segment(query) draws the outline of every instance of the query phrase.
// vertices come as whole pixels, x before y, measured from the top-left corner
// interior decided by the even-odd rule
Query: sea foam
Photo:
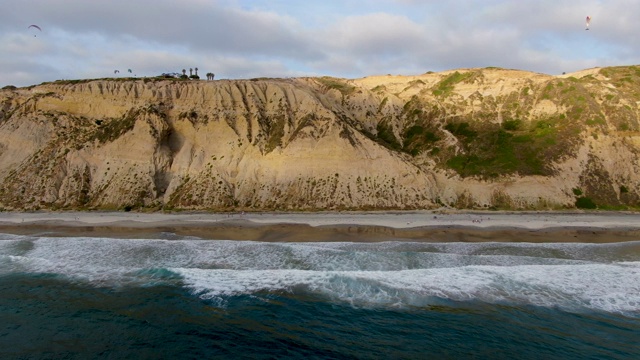
[[[637,251],[639,242],[612,244],[431,243],[392,242],[380,243],[267,243],[257,242],[188,240],[25,237],[2,234],[0,242],[0,276],[20,272],[57,274],[67,279],[97,286],[152,286],[160,284],[185,287],[200,297],[223,303],[225,298],[240,295],[260,296],[273,293],[298,295],[306,293],[357,306],[418,307],[465,301],[555,307],[578,311],[585,309],[638,316],[640,312],[640,256]]]

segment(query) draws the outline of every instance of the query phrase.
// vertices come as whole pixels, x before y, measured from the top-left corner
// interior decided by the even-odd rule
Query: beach
[[[511,242],[571,242],[604,243],[640,240],[640,214],[627,212],[455,212],[430,211],[400,211],[396,212],[328,212],[306,213],[297,212],[233,213],[204,213],[200,212],[180,213],[94,212],[0,212],[0,233],[27,235],[112,237],[117,238],[156,238],[159,233],[213,240],[242,240],[276,242],[341,241],[362,242],[395,241],[442,242],[479,242],[488,241]]]

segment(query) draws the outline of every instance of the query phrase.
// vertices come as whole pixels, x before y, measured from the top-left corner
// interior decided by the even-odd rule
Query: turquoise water
[[[188,358],[423,359],[427,358],[532,359],[640,359],[640,242],[610,244],[442,243],[269,243],[184,239],[161,233],[156,240],[32,237],[0,234],[0,358]]]

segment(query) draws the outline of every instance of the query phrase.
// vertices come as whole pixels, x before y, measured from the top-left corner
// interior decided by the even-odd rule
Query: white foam
[[[410,243],[275,243],[187,240],[140,240],[85,238],[21,238],[0,241],[0,275],[13,272],[53,273],[100,286],[138,286],[165,282],[188,287],[203,298],[218,299],[238,295],[253,295],[265,292],[307,292],[337,301],[362,306],[424,306],[446,301],[460,301],[475,300],[490,303],[521,304],[572,309],[587,309],[640,315],[640,258],[627,255],[626,247],[637,247],[638,243],[592,245],[588,244],[468,244],[458,243],[436,244]]]
[[[491,303],[518,304],[563,308],[573,310],[582,308],[619,313],[640,313],[640,265],[590,264],[586,265],[531,265],[510,267],[490,266],[469,266],[454,268],[443,268],[391,271],[321,271],[299,270],[233,270],[173,269],[194,292],[205,298],[210,298],[266,292],[293,292],[301,289],[336,300],[363,306],[423,306],[436,303],[441,300],[462,301],[474,300]]]

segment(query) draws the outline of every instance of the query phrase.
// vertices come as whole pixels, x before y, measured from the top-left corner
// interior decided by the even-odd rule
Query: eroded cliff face
[[[611,207],[638,207],[640,195],[640,67],[594,69],[560,77],[501,69],[469,69],[407,77],[385,76],[351,80],[330,78],[262,79],[227,81],[181,81],[145,79],[56,82],[26,88],[0,90],[0,206],[5,209],[119,209],[123,208],[237,210],[404,209],[447,207],[472,208],[541,209],[574,207],[578,198]]]

